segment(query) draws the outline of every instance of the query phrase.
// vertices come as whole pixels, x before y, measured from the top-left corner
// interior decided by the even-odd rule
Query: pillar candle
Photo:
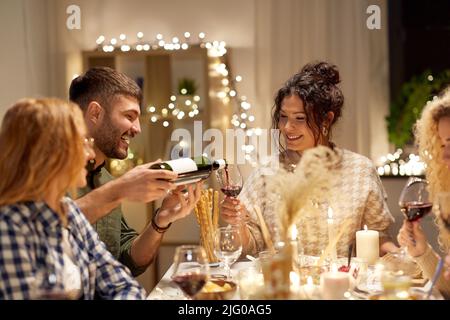
[[[375,264],[379,257],[379,232],[374,230],[368,230],[365,224],[364,229],[356,232],[356,249],[357,257],[364,259],[370,264]]]
[[[348,273],[344,272],[338,272],[336,265],[333,265],[332,270],[329,272],[323,273],[320,278],[320,289],[323,299],[328,300],[339,300],[344,298],[344,294],[349,288],[349,277]]]

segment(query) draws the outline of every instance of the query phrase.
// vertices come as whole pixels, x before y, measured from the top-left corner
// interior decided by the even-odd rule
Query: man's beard
[[[107,118],[102,125],[98,130],[96,136],[94,137],[96,146],[107,158],[120,159],[125,159],[128,154],[128,149],[124,152],[119,148],[118,143],[124,133],[121,133],[119,129],[113,126],[109,118]]]

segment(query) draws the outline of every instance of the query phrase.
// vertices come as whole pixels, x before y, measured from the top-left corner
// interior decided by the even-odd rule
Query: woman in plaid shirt
[[[4,118],[0,134],[0,143],[2,150],[0,159],[0,299],[66,298],[79,299],[93,299],[96,292],[103,299],[145,299],[145,292],[132,277],[127,269],[113,258],[79,209],[71,199],[64,197],[66,192],[86,184],[84,167],[87,160],[93,156],[93,151],[85,137],[86,129],[81,111],[76,105],[56,99],[26,99],[18,102],[8,110]],[[49,295],[43,296],[39,289],[45,289]]]

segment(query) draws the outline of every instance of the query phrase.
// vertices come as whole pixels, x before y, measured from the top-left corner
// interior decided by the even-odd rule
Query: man
[[[188,192],[186,196],[169,181],[177,177],[174,172],[163,170],[150,170],[151,163],[137,166],[115,180],[104,167],[107,158],[123,159],[127,157],[130,140],[141,131],[139,120],[142,93],[136,83],[125,75],[110,68],[99,67],[88,70],[85,74],[74,79],[70,87],[70,100],[78,104],[83,111],[90,137],[94,138],[96,158],[89,164],[88,186],[81,191],[82,197],[75,201],[98,232],[100,238],[116,258],[130,269],[134,276],[142,274],[155,257],[164,233],[173,222],[188,215],[200,197],[200,184],[195,187],[188,186]],[[140,235],[128,226],[119,207],[122,201],[150,202],[166,196],[161,207],[153,217],[152,221]]]

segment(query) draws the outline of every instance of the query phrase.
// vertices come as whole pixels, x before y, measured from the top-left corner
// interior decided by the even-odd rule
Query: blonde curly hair
[[[414,130],[415,137],[420,157],[426,166],[426,177],[429,183],[428,188],[430,195],[430,200],[436,204],[438,194],[442,192],[450,192],[450,170],[443,160],[443,152],[442,143],[438,133],[438,126],[439,120],[445,117],[450,117],[450,86],[438,97],[427,103],[422,112],[421,117],[417,120]],[[440,230],[438,240],[441,247],[445,250],[450,249],[450,234],[446,229],[438,215],[438,210],[433,210],[436,216],[435,221]]]

